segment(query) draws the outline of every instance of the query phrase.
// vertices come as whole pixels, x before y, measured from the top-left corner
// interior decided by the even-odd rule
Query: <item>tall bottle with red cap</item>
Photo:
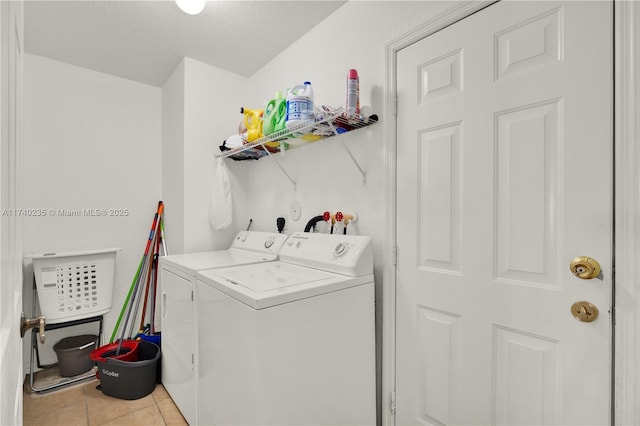
[[[347,80],[346,110],[346,117],[349,121],[353,120],[357,120],[360,113],[359,94],[359,80],[358,73],[356,69],[350,69],[348,73]]]

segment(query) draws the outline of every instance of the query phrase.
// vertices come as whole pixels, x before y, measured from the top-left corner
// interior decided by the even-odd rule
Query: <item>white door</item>
[[[1,328],[0,363],[0,424],[6,425],[22,424],[22,386],[24,378],[22,364],[22,343],[19,331],[20,316],[22,309],[22,242],[21,219],[15,209],[21,206],[19,178],[21,171],[22,115],[22,1],[1,1],[0,7],[0,100],[0,194],[2,215],[0,221],[0,324]]]
[[[612,294],[612,2],[579,2],[503,1],[480,11],[398,52],[397,61],[398,126],[397,141],[397,191],[396,424],[604,425],[610,422],[611,321],[608,313]],[[572,258],[587,255],[602,264],[602,277],[588,280],[575,277],[568,269]],[[591,302],[600,312],[594,322],[582,322],[573,317],[571,306],[577,301]]]

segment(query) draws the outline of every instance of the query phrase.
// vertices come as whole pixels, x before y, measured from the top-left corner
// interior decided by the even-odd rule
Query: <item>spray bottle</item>
[[[356,121],[360,113],[359,94],[359,80],[358,73],[356,69],[350,69],[348,73],[347,79],[346,104],[346,118],[350,121]]]

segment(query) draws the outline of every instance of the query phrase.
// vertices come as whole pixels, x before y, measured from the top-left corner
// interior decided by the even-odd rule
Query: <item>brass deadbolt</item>
[[[581,279],[589,279],[598,278],[601,273],[601,268],[599,263],[595,259],[585,256],[581,256],[573,259],[570,264],[570,269],[573,275]]]
[[[597,319],[599,312],[596,306],[589,302],[583,301],[574,303],[571,307],[571,311],[573,316],[578,320],[582,322],[591,322]]]

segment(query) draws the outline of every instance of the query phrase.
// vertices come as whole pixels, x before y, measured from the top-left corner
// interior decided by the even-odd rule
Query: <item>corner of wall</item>
[[[213,189],[213,182],[216,165],[215,154],[219,152],[218,147],[230,135],[237,131],[237,125],[242,117],[239,111],[247,89],[247,78],[198,61],[190,58],[184,58],[184,136],[183,153],[184,173],[183,177],[184,193],[184,251],[198,251],[227,248],[235,235],[240,230],[239,222],[246,223],[244,219],[247,202],[243,185],[237,185],[238,176],[234,176],[235,168],[229,167],[232,191],[234,224],[222,231],[214,231],[209,222],[209,210]]]
[[[183,59],[162,87],[162,112],[161,153],[162,161],[161,194],[166,207],[164,216],[166,228],[171,230],[171,246],[174,253],[182,253],[184,249],[184,229],[185,225],[184,210],[184,157],[185,107],[184,103],[185,93],[185,60]]]

